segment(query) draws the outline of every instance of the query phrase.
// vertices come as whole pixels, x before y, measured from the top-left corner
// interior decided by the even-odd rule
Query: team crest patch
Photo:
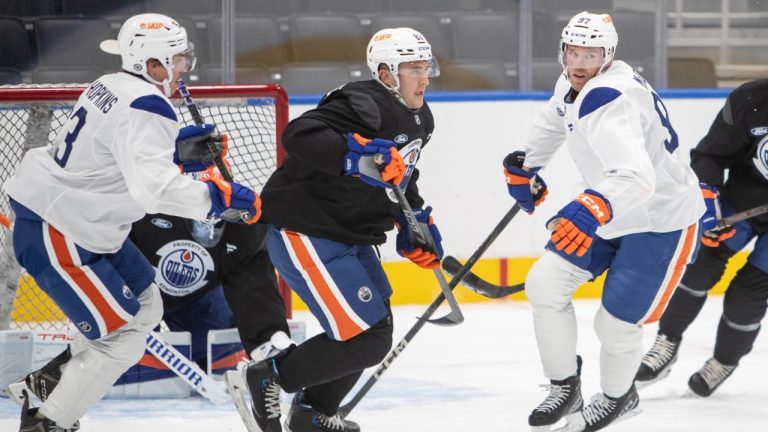
[[[165,219],[159,218],[153,218],[152,220],[151,218],[151,223],[156,226],[163,229],[168,229],[172,227],[173,225],[171,222]]]
[[[133,294],[129,287],[128,287],[124,285],[123,288],[123,296],[127,299],[131,299],[133,296]]]
[[[754,167],[768,180],[768,136],[765,136],[757,146],[756,155],[753,159]]]
[[[401,134],[397,136],[396,136],[393,141],[399,144],[402,144],[408,141],[408,136],[405,134]]]
[[[762,136],[768,134],[768,126],[762,126],[764,127],[760,127],[752,128],[750,131],[751,135],[756,136]]]
[[[186,296],[205,286],[208,282],[207,277],[208,273],[214,270],[213,260],[209,252],[199,244],[190,240],[180,240],[170,242],[158,249],[157,254],[160,258],[157,265],[155,282],[164,293],[174,296]]]
[[[362,286],[358,291],[358,297],[361,301],[366,302],[366,303],[371,301],[373,296],[371,291],[368,287],[364,286]]]
[[[92,326],[86,321],[82,321],[77,324],[77,325],[83,332],[87,333],[91,331],[92,330]]]

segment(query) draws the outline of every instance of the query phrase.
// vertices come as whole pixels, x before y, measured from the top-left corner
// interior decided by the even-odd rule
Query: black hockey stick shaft
[[[444,325],[446,326],[457,325],[463,322],[464,318],[457,301],[452,291],[453,287],[449,286],[443,274],[440,269],[434,269],[433,272],[440,286],[443,296],[448,302],[451,311],[445,316],[430,321],[430,316],[422,316],[421,319],[437,325]],[[409,203],[408,203],[404,193],[399,186],[395,186],[393,189],[402,211],[409,226],[401,229],[409,229],[412,234],[416,237],[419,244],[430,245],[434,247],[435,243],[428,229],[422,229],[422,227],[418,222]]]
[[[204,124],[204,120],[199,109],[192,99],[188,90],[182,79],[178,80],[179,92],[183,99],[196,125],[200,126]],[[233,176],[222,159],[213,142],[209,138],[206,143],[212,158],[215,164],[219,170],[223,178],[228,182],[233,182]]]
[[[345,418],[357,405],[370,390],[391,365],[393,361],[397,358],[420,330],[426,322],[423,318],[429,318],[435,312],[445,299],[442,291],[423,314],[422,318],[417,321],[363,385],[348,403],[339,408],[339,412]],[[505,215],[490,234],[456,274],[449,283],[449,287],[452,291],[469,272],[474,265],[501,233],[520,210],[520,206],[516,203]]]
[[[495,299],[502,298],[507,296],[525,290],[525,284],[509,285],[499,285],[493,284],[481,278],[471,271],[462,278],[461,284],[472,291],[489,298]],[[455,258],[451,256],[446,256],[442,261],[442,267],[449,275],[453,276],[462,268],[462,264]]]
[[[733,215],[723,218],[718,221],[718,228],[722,228],[724,227],[731,226],[736,223],[759,215],[768,212],[768,203],[761,205],[756,207]]]

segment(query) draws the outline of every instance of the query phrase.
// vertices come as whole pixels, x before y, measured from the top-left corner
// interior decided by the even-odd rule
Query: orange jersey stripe
[[[153,355],[145,352],[140,360],[139,360],[138,364],[142,366],[151,368],[155,369],[164,370],[168,369],[168,367]]]
[[[301,240],[299,234],[285,230],[285,232],[294,251],[302,267],[309,277],[312,283],[331,314],[337,326],[341,340],[347,340],[362,332],[364,330],[353,321],[342,307],[321,273],[313,261],[310,254]]]
[[[669,281],[659,302],[649,318],[645,322],[646,324],[658,321],[666,308],[669,299],[678,285],[681,278],[694,244],[696,229],[696,224],[687,227],[683,248],[674,266],[673,274]]]
[[[61,233],[52,226],[49,225],[49,233],[55,254],[62,268],[85,294],[89,298],[103,318],[107,327],[106,329],[108,333],[120,328],[126,323],[113,309],[106,300],[98,289],[87,276],[81,268],[74,265],[74,261],[71,256],[64,237]]]
[[[247,356],[244,350],[239,351],[216,361],[211,364],[211,369],[216,369],[232,367],[236,366],[240,360],[247,359]]]

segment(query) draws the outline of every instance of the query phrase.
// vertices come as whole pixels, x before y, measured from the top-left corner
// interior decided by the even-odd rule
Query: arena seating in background
[[[286,90],[289,94],[302,93],[325,93],[345,83],[354,80],[349,67],[346,63],[300,63],[284,65],[282,69],[280,83]]]
[[[714,65],[711,60],[703,58],[670,58],[668,61],[668,83],[670,87],[687,88],[708,88],[717,87],[717,78]]]
[[[364,14],[368,15],[380,13],[385,11],[384,1],[376,0],[311,0],[307,2],[308,12],[319,13],[341,13]]]
[[[269,67],[279,67],[288,62],[287,49],[287,44],[279,28],[279,23],[271,16],[253,16],[251,17],[238,17],[235,21],[235,48],[236,62],[237,66],[260,65],[265,65]],[[207,30],[208,48],[210,53],[221,53],[221,19],[217,17],[208,21]],[[211,62],[216,64],[218,59],[211,57]]]
[[[0,67],[5,67],[12,68],[18,71],[28,71],[32,66],[32,51],[28,39],[27,33],[21,20],[14,18],[0,18],[0,41],[2,41],[3,47],[0,51]]]
[[[91,18],[58,17],[54,18],[40,18],[35,21],[35,32],[38,55],[38,67],[71,67],[75,65],[79,67],[97,67],[107,70],[118,70],[120,64],[119,57],[102,52],[98,47],[101,41],[115,38],[116,34],[111,28],[107,20],[99,18]]]
[[[455,62],[450,62],[441,65],[441,74],[439,78],[433,80],[430,89],[437,88],[444,90],[452,90],[456,91],[467,90],[500,90],[514,88],[518,88],[518,81],[517,76],[512,74],[502,62],[484,61],[459,61]]]
[[[17,69],[11,68],[4,68],[0,67],[0,85],[14,85],[23,83],[23,79],[21,73]]]
[[[35,83],[89,83],[95,80],[105,74],[105,70],[97,67],[93,67],[89,68],[85,67],[80,68],[76,67],[42,67],[35,69],[32,73],[32,81]]]
[[[341,62],[350,63],[359,62],[364,53],[369,38],[358,19],[354,15],[348,14],[329,15],[321,14],[297,14],[290,17],[290,28],[292,52],[291,56],[292,62]]]
[[[279,81],[279,74],[273,73],[267,66],[251,64],[247,66],[237,67],[235,71],[236,80],[235,84],[258,84],[275,83]],[[199,84],[220,84],[222,81],[222,70],[220,64],[209,64],[201,67],[199,74]]]

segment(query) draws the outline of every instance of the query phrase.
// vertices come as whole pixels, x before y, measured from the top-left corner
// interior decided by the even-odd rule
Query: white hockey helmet
[[[565,56],[567,45],[586,47],[598,47],[603,49],[603,61],[598,74],[604,71],[605,67],[613,61],[618,41],[618,35],[614,26],[610,15],[606,14],[595,14],[584,11],[575,15],[564,28],[561,35],[559,57],[559,61],[565,70],[566,66],[566,60]]]
[[[101,49],[107,53],[120,55],[122,60],[122,67],[125,71],[141,75],[152,83],[163,86],[166,96],[171,97],[169,83],[173,76],[174,62],[174,56],[184,54],[183,59],[184,63],[181,67],[187,72],[193,69],[196,61],[193,49],[193,44],[188,42],[186,30],[170,17],[161,14],[147,13],[133,16],[125,21],[119,32],[117,40],[106,40],[100,43]],[[160,83],[149,76],[146,63],[150,59],[155,59],[161,62],[168,72],[168,78]]]
[[[440,73],[437,61],[433,55],[431,46],[425,37],[419,32],[410,28],[402,27],[398,28],[383,29],[374,34],[367,47],[367,65],[373,77],[383,85],[393,91],[397,92],[399,88],[398,70],[401,63],[420,61],[428,61],[427,77],[437,77]],[[380,80],[378,71],[380,63],[387,65],[395,80],[395,87],[391,88]]]

